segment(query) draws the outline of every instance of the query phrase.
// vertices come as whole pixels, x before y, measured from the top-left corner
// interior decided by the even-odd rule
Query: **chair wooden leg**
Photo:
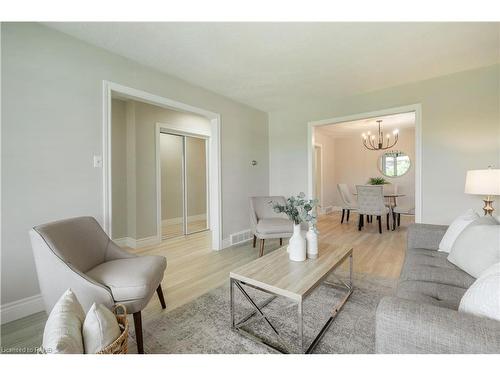
[[[166,305],[162,289],[161,284],[160,284],[157,289],[156,291],[161,305],[162,309],[165,309],[166,307]]]
[[[382,231],[382,225],[381,216],[377,216],[378,226],[379,228],[379,232],[381,235]]]
[[[281,247],[283,244],[283,239],[281,238],[279,239],[280,243],[279,241]]]
[[[348,209],[347,212],[347,216],[346,221],[349,222],[350,213],[350,209]]]
[[[138,353],[140,354],[144,354],[143,344],[142,325],[141,311],[140,311],[133,314],[134,323],[137,345]]]
[[[253,248],[257,247],[256,246],[256,242],[257,238],[254,234],[253,239]]]
[[[386,218],[386,226],[388,231],[390,230],[389,221],[389,213],[387,213]]]
[[[264,253],[264,247],[265,241],[266,240],[262,239],[260,241],[260,248],[259,257],[262,257]]]
[[[399,228],[400,225],[401,213],[400,215],[398,212],[397,217],[397,224]]]
[[[342,210],[341,225],[344,221],[345,209],[342,209]]]
[[[360,232],[363,225],[363,215],[361,214],[359,214],[358,228],[358,232],[359,230]]]
[[[396,216],[397,214],[393,212],[392,215],[393,231],[396,229]]]

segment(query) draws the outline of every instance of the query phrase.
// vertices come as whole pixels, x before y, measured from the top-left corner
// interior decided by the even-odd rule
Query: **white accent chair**
[[[398,206],[394,207],[393,212],[393,230],[395,230],[397,224],[397,227],[400,227],[401,215],[414,216],[415,214],[415,207],[413,206],[407,206],[401,205],[403,206]]]
[[[166,307],[161,285],[166,267],[166,259],[162,256],[139,256],[124,251],[109,238],[93,217],[78,217],[36,226],[30,231],[30,235],[40,288],[46,311],[49,313],[59,298],[67,289],[71,288],[77,297],[85,311],[88,311],[93,303],[100,303],[111,309],[117,302],[126,306],[127,312],[133,314],[138,352],[143,354],[142,323],[141,312],[156,291],[163,309]]]
[[[364,215],[367,215],[367,223],[369,217],[376,216],[378,221],[379,233],[382,233],[382,216],[386,215],[387,230],[389,230],[389,208],[385,205],[382,185],[357,185],[358,203],[358,212],[359,216],[358,229],[360,232],[364,224]]]
[[[357,211],[358,207],[356,200],[351,193],[351,192],[346,184],[337,184],[338,191],[342,201],[342,212],[341,225],[344,221],[345,214],[347,210],[347,222],[349,221],[350,211]]]
[[[286,204],[286,199],[282,196],[263,196],[259,197],[249,197],[249,206],[251,229],[254,236],[253,239],[253,246],[255,249],[257,239],[260,239],[260,246],[259,257],[263,256],[264,252],[265,239],[280,239],[280,246],[283,242],[283,238],[290,238],[293,234],[293,222],[287,218],[284,214],[275,212],[271,202],[278,203],[283,205]]]

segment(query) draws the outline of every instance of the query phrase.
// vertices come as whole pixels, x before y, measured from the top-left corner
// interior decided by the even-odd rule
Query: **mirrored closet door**
[[[173,134],[161,132],[160,138],[161,200],[162,238],[166,239],[203,231],[209,228],[208,222],[207,155],[207,138]]]

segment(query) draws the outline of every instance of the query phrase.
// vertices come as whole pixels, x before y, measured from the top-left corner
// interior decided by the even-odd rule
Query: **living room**
[[[5,22],[1,23],[2,146],[1,353],[259,354],[292,353],[343,354],[500,354],[500,228],[498,212],[500,188],[500,27],[498,22],[46,22]],[[176,152],[172,163],[163,158]]]

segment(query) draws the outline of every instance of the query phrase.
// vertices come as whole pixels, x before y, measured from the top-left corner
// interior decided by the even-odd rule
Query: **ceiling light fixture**
[[[395,146],[398,141],[398,137],[399,133],[398,129],[393,130],[393,138],[391,141],[391,135],[389,134],[386,135],[385,146],[384,145],[384,134],[381,129],[381,124],[382,120],[377,120],[378,126],[378,135],[372,135],[370,131],[366,133],[362,133],[363,144],[367,149],[372,150],[385,150]]]

